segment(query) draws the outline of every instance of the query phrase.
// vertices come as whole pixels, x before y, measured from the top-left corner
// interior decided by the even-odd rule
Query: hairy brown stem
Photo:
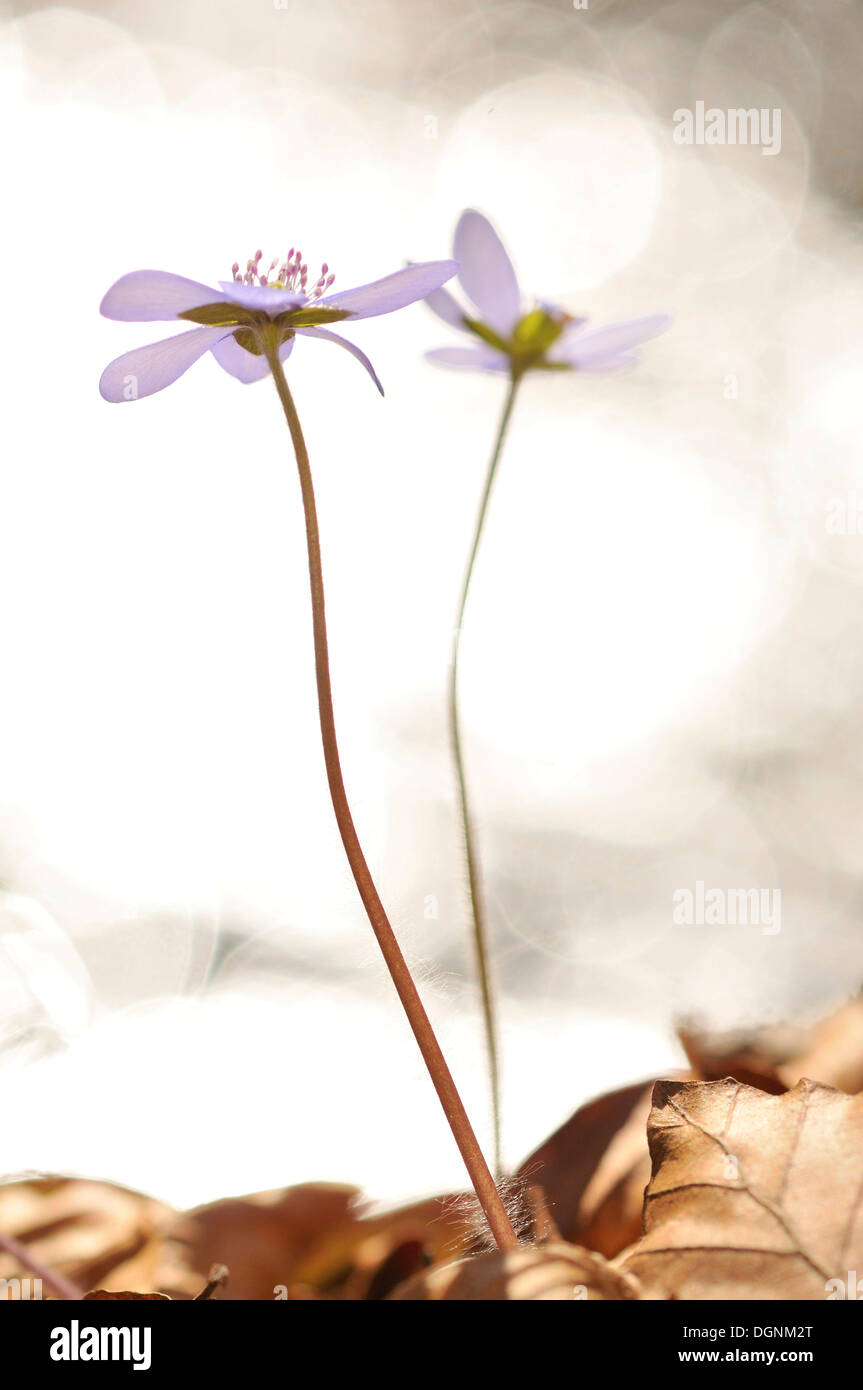
[[[319,716],[326,770],[333,807],[344,848],[364,907],[428,1071],[496,1243],[503,1250],[515,1248],[518,1242],[493,1178],[474,1133],[463,1104],[371,876],[355,828],[344,785],[337,742],[331,688],[320,543],[312,475],[298,414],[279,358],[275,335],[267,336],[265,351],[293,441],[303,502],[309,564]]]

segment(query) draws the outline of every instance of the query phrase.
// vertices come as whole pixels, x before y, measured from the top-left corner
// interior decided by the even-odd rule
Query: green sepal
[[[309,306],[285,311],[277,315],[271,315],[257,308],[253,309],[229,302],[201,306],[183,312],[177,317],[203,326],[240,326],[249,327],[262,324],[268,320],[283,328],[290,326],[310,326],[334,323],[350,317],[350,311],[332,308]]]
[[[264,355],[267,350],[266,341],[269,337],[270,343],[274,350],[278,350],[286,340],[294,336],[294,330],[274,321],[268,321],[264,324],[252,328],[244,327],[238,328],[232,335],[239,346],[256,356]]]
[[[544,309],[536,308],[523,317],[516,326],[513,333],[513,345],[518,353],[528,353],[532,356],[544,354],[560,337],[565,325],[565,320],[554,318]]]
[[[490,346],[509,356],[510,348],[508,343],[480,320],[464,317],[463,321],[466,327]]]
[[[234,332],[233,336],[238,345],[253,354],[259,356],[263,354],[263,350],[259,335],[249,328],[241,328]]]
[[[281,326],[316,326],[339,322],[351,316],[350,311],[323,307],[317,308],[313,305],[298,309],[286,311],[274,317],[274,321]]]
[[[239,305],[221,302],[202,306],[182,312],[176,317],[205,326],[222,326],[229,327],[233,325],[249,324],[255,321],[255,317],[253,313]]]

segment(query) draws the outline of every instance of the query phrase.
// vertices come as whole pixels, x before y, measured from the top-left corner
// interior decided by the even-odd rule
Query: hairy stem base
[[[337,743],[331,689],[320,542],[312,475],[300,422],[279,356],[277,342],[273,338],[266,340],[266,354],[292,438],[297,463],[304,510],[309,565],[319,717],[327,777],[336,820],[357,888],[386,964],[495,1241],[502,1250],[515,1248],[518,1242],[496,1186],[476,1138],[457,1089],[373,881],[357,835],[346,794]]]

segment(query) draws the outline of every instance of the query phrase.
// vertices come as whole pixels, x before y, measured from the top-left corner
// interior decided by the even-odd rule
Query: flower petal
[[[383,278],[360,287],[331,295],[317,301],[321,306],[345,310],[354,318],[366,318],[392,312],[427,297],[455,274],[458,267],[454,260],[413,264]]]
[[[572,363],[573,369],[582,372],[613,372],[638,366],[640,359],[636,354],[620,354],[614,355],[602,356],[587,360],[582,363]]]
[[[108,401],[117,403],[142,398],[161,390],[174,382],[201,356],[226,334],[224,328],[201,327],[129,352],[111,362],[102,375],[99,385],[101,395]]]
[[[275,313],[291,308],[301,307],[307,303],[308,296],[291,290],[281,289],[274,286],[249,285],[238,281],[219,281],[220,286],[225,294],[217,297],[243,306]]]
[[[663,332],[671,323],[671,316],[664,314],[657,314],[624,321],[587,331],[578,330],[564,335],[550,355],[559,360],[564,360],[579,368],[586,368],[594,359],[613,357],[627,353],[632,347]]]
[[[298,334],[332,342],[344,348],[349,352],[365,367],[383,397],[384,391],[369,359],[356,345],[336,334],[320,327],[299,327],[294,331]]]
[[[464,331],[468,331],[464,321],[466,312],[450,292],[441,288],[426,296],[425,303],[439,318],[451,326]]]
[[[211,349],[213,355],[222,368],[242,383],[247,384],[260,380],[267,376],[270,370],[265,354],[256,355],[240,345],[232,333],[214,345]],[[282,345],[279,351],[280,360],[285,361],[290,354],[294,344],[294,337],[289,337]]]
[[[167,272],[152,270],[139,270],[123,276],[108,290],[100,306],[100,312],[108,318],[121,321],[137,322],[170,320],[191,309],[222,301],[224,297],[218,290]]]
[[[469,209],[461,215],[455,233],[454,254],[459,263],[459,281],[479,311],[479,317],[503,337],[509,336],[520,316],[520,295],[517,279],[511,261],[491,223],[479,212]]]
[[[499,372],[510,370],[510,362],[507,356],[490,347],[444,347],[424,353],[426,359],[438,365],[463,369],[472,369]]]

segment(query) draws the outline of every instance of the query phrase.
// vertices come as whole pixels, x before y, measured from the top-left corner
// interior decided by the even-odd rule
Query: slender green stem
[[[513,372],[507,394],[487,472],[462,588],[453,640],[449,694],[449,712],[450,732],[458,787],[459,803],[473,925],[473,937],[477,971],[480,987],[493,1116],[495,1172],[499,1178],[502,1173],[502,1132],[500,1064],[497,1017],[492,979],[487,927],[483,901],[480,866],[472,820],[465,765],[458,694],[458,680],[461,633],[473,575],[493,486],[521,376]]]
[[[304,511],[309,565],[319,716],[326,770],[333,807],[346,854],[365,909],[390,974],[495,1241],[502,1250],[515,1248],[518,1242],[496,1186],[476,1138],[457,1089],[373,881],[356,832],[345,790],[336,736],[329,665],[320,541],[311,469],[297,411],[278,354],[278,343],[273,334],[265,337],[265,350],[291,435],[297,462]]]

